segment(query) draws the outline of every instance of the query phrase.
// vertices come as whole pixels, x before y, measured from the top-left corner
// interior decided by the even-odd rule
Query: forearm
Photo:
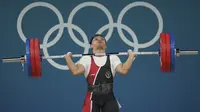
[[[124,74],[127,74],[131,67],[133,62],[135,59],[135,57],[131,56],[129,56],[127,60],[126,59],[125,63],[122,64],[122,68],[124,72]]]
[[[72,73],[72,74],[76,74],[77,69],[78,71],[78,66],[75,64],[71,58],[72,57],[65,57],[66,62],[69,69]]]

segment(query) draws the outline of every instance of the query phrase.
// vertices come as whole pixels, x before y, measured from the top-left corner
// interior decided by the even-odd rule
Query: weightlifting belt
[[[102,92],[102,94],[107,93],[113,92],[113,83],[107,83],[109,84],[105,84],[93,85],[88,85],[88,92],[92,92],[99,93],[101,94]]]

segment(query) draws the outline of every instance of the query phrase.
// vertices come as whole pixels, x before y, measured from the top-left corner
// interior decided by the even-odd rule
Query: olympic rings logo
[[[84,48],[84,53],[88,53],[90,47],[87,35],[86,34],[80,27],[74,24],[73,23],[73,18],[78,11],[83,8],[89,6],[98,8],[102,10],[106,15],[108,19],[109,23],[100,28],[96,33],[102,34],[104,31],[108,29],[108,32],[105,38],[108,41],[112,35],[114,28],[117,28],[118,33],[121,39],[128,45],[132,47],[134,47],[134,51],[137,52],[139,48],[145,48],[150,46],[154,44],[159,38],[159,36],[163,29],[163,20],[161,15],[157,8],[150,4],[149,3],[140,1],[141,2],[133,2],[129,4],[124,8],[121,11],[119,15],[116,23],[115,24],[112,16],[108,9],[101,4],[96,2],[84,2],[75,7],[71,12],[68,19],[67,23],[64,23],[63,17],[62,16],[58,9],[54,6],[48,3],[44,2],[35,2],[30,4],[23,9],[20,13],[17,20],[17,30],[19,35],[21,39],[25,42],[26,38],[22,30],[22,21],[25,14],[31,9],[40,6],[48,8],[54,12],[57,16],[60,23],[54,26],[48,31],[44,37],[43,42],[40,46],[41,49],[43,49],[44,56],[49,56],[47,49],[55,44],[56,44],[63,34],[64,28],[68,28],[68,32],[72,40],[78,45]],[[140,6],[148,8],[154,12],[157,17],[158,21],[158,30],[154,38],[148,42],[139,44],[135,32],[126,25],[121,23],[124,15],[129,9]],[[68,70],[68,68],[66,65],[62,65],[57,63],[51,59],[47,59],[48,62],[56,68],[63,70]],[[131,36],[134,42],[132,42],[126,38],[126,37],[122,31],[122,29],[126,30]],[[55,31],[58,30],[58,33],[53,40],[48,43],[47,43],[49,38],[54,31]],[[74,34],[73,30],[76,30],[82,37],[84,42],[80,41]]]

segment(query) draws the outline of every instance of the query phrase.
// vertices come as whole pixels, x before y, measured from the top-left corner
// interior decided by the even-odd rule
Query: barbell
[[[168,33],[161,33],[160,36],[160,47],[158,51],[150,52],[134,52],[135,54],[140,55],[159,55],[160,59],[160,70],[163,72],[173,72],[175,69],[175,57],[178,55],[196,55],[198,54],[198,50],[181,50],[177,48],[175,48],[175,40],[172,34]],[[46,56],[42,56],[40,52],[40,43],[38,38],[35,38],[31,39],[27,39],[26,42],[26,54],[20,57],[14,57],[4,58],[2,59],[3,63],[15,62],[19,62],[27,64],[27,67],[28,75],[34,78],[38,78],[41,77],[42,73],[41,61],[44,59],[49,59],[64,58],[65,55]],[[87,54],[73,54],[72,57],[81,57],[87,55],[103,56],[108,55],[128,55],[128,53],[126,52],[117,52],[113,53],[105,53]]]

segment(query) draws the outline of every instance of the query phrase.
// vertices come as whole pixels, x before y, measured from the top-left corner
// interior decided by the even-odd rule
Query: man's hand
[[[131,67],[134,60],[135,60],[136,55],[135,52],[134,54],[132,50],[128,50],[128,58],[125,63],[121,64],[120,64],[116,67],[116,71],[121,74],[123,75],[127,75]]]
[[[64,57],[66,59],[72,58],[72,52],[68,52]]]
[[[75,64],[72,59],[72,53],[70,52],[68,52],[64,57],[68,66],[69,70],[71,71],[73,75],[79,75],[84,73],[85,71],[85,69],[83,65],[79,64]]]
[[[136,56],[136,55],[132,50],[128,50],[128,56],[132,58],[135,58]]]

